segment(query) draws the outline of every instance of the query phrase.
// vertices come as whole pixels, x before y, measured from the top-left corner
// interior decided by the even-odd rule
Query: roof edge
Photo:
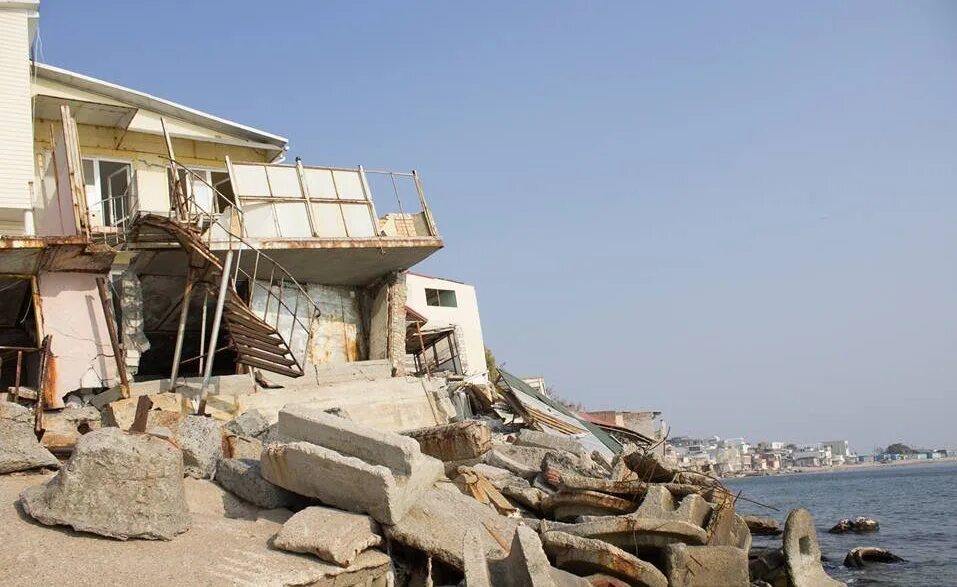
[[[121,101],[127,102],[137,107],[149,109],[192,123],[207,127],[245,139],[261,143],[280,151],[286,151],[288,144],[287,138],[209,114],[193,108],[143,92],[45,63],[33,62],[38,77],[69,85]]]

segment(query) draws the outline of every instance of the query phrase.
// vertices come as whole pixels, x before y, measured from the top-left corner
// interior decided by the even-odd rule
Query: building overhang
[[[306,239],[245,239],[253,246],[266,254],[283,267],[299,282],[357,286],[366,285],[389,273],[406,270],[443,248],[443,240],[436,238],[382,238]],[[132,245],[130,250],[137,251],[136,270],[141,274],[180,276],[186,272],[185,254],[177,247],[171,245],[142,243]],[[255,255],[236,252],[235,257],[243,270],[251,275],[255,272]],[[212,242],[211,248],[219,258],[224,258],[229,243]]]
[[[91,244],[83,237],[49,237],[26,236],[22,237],[0,237],[0,274],[27,276],[37,275],[41,271],[52,271],[103,274],[108,273],[112,264],[116,253],[113,249],[105,245]]]

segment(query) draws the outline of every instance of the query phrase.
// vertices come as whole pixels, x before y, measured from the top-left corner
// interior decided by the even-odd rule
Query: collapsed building
[[[736,498],[715,479],[674,468],[656,451],[664,439],[649,429],[647,415],[580,414],[503,368],[489,381],[473,287],[416,274],[410,296],[406,271],[444,246],[417,173],[285,162],[287,139],[121,86],[31,60],[29,50],[37,21],[37,2],[1,0],[0,5],[0,147],[4,158],[0,184],[0,386],[7,392],[0,402],[0,495],[10,507],[0,508],[0,540],[45,545],[47,551],[87,562],[69,569],[76,582],[154,580],[167,584],[364,586],[454,584],[491,585],[748,585],[754,577],[782,587],[827,584],[810,518],[799,511],[785,529],[783,550],[750,561],[749,524],[734,511]],[[168,541],[183,548],[149,550],[133,573],[114,562],[128,554],[119,541],[82,542],[47,525],[113,538]],[[3,564],[5,575],[21,584],[63,579],[63,567],[19,555]]]
[[[5,164],[23,177],[5,173],[0,201],[0,288],[5,292],[0,339],[3,384],[39,391],[47,408],[63,407],[67,395],[157,379],[170,379],[172,388],[188,377],[213,378],[256,370],[275,379],[308,377],[318,365],[385,360],[394,375],[404,374],[406,325],[404,271],[443,247],[417,173],[284,163],[287,139],[108,82],[29,60],[29,11],[9,9],[3,13],[18,34],[4,45],[4,116]]]

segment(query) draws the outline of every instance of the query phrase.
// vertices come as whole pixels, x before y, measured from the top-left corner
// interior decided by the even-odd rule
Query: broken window
[[[208,213],[218,213],[233,205],[233,192],[228,173],[224,171],[191,168],[191,174],[184,169],[178,169],[178,175],[181,185],[185,185],[188,191],[187,195],[199,210]]]
[[[89,211],[92,225],[100,227],[119,225],[125,221],[129,210],[133,185],[132,168],[130,162],[93,158],[83,158],[83,175]]]
[[[426,288],[425,292],[427,305],[439,307],[457,307],[457,301],[455,291],[453,290],[438,289]]]

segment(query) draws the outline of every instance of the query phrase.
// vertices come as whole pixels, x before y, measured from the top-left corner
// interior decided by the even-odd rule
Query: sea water
[[[879,466],[858,471],[843,471],[729,479],[724,483],[737,494],[780,509],[775,512],[742,500],[737,503],[739,513],[769,516],[778,519],[782,526],[789,510],[800,506],[808,509],[814,516],[826,569],[832,576],[851,585],[898,586],[906,587],[943,586],[957,587],[957,463],[929,463],[898,466]],[[842,562],[847,551],[858,546],[885,547],[908,562],[893,564],[871,563],[863,569],[844,568]],[[874,533],[830,535],[826,531],[843,518],[854,518],[858,516],[872,517],[880,521],[880,530]],[[781,546],[781,538],[754,537],[754,546]]]

